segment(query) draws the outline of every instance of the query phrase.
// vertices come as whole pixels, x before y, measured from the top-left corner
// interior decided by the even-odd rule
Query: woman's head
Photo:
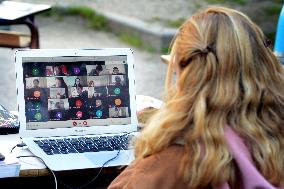
[[[173,65],[179,74],[180,79],[177,87],[192,87],[195,85],[205,86],[203,84],[210,83],[211,86],[216,84],[213,90],[217,92],[213,96],[227,96],[224,94],[219,94],[224,90],[220,90],[220,87],[227,90],[227,94],[233,94],[224,99],[222,97],[222,101],[226,100],[231,101],[231,97],[239,96],[236,93],[237,88],[235,86],[246,88],[252,84],[261,84],[257,81],[264,77],[271,77],[277,79],[274,76],[276,72],[282,74],[282,70],[281,66],[277,61],[271,50],[266,45],[266,40],[261,30],[245,15],[235,10],[222,7],[212,7],[199,12],[195,14],[182,25],[174,40],[171,53]],[[191,77],[186,74],[194,74],[195,78]]]
[[[55,79],[56,85],[57,87],[61,87],[62,83],[62,80],[64,80],[60,77],[56,77]]]
[[[211,7],[196,13],[181,26],[173,42],[169,67],[166,82],[167,96],[165,105],[151,120],[145,129],[136,145],[136,155],[138,159],[162,150],[173,143],[178,139],[182,139],[185,144],[186,153],[183,159],[182,170],[184,178],[189,184],[191,188],[201,188],[211,184],[215,185],[228,179],[231,183],[236,184],[234,179],[235,171],[231,156],[227,149],[224,134],[224,127],[228,125],[233,128],[248,142],[253,154],[253,158],[258,168],[265,177],[274,184],[283,184],[284,171],[284,163],[270,153],[284,154],[284,133],[281,127],[283,123],[284,115],[283,111],[284,107],[283,68],[265,43],[265,38],[261,30],[246,16],[238,11],[222,7]],[[172,77],[175,70],[178,74],[174,84]]]
[[[75,81],[75,85],[79,85],[80,83],[80,78],[76,78]]]
[[[59,66],[54,66],[53,68],[54,72],[54,76],[55,74],[56,76],[61,74],[61,70]]]
[[[91,87],[94,87],[94,81],[90,80],[92,81],[89,81],[89,85],[87,86]]]
[[[56,86],[57,87],[67,87],[67,86],[63,78],[61,77],[57,77],[55,78]]]
[[[96,66],[96,70],[99,74],[102,70],[103,71],[102,65],[98,65]]]
[[[34,88],[40,87],[39,86],[39,79],[34,79],[33,82]]]

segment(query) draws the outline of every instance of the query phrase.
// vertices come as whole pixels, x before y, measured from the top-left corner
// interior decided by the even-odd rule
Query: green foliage
[[[88,23],[88,26],[94,29],[98,30],[102,30],[106,29],[107,23],[107,21],[105,17],[96,13],[94,9],[84,6],[75,6],[67,8],[66,7],[65,14],[65,15],[80,16],[86,19]]]
[[[58,15],[60,11],[60,8],[58,7],[53,7],[47,11],[44,12],[39,15],[42,16],[49,17],[53,16]]]
[[[96,30],[101,30],[108,31],[107,24],[107,19],[103,16],[98,14],[92,9],[88,7],[82,6],[63,7],[59,7],[55,6],[51,10],[44,14],[44,16],[51,16],[59,18],[61,20],[66,16],[79,16],[86,20],[87,22],[88,27],[89,27]],[[137,48],[146,50],[147,51],[152,53],[156,52],[155,48],[143,43],[142,39],[139,37],[140,36],[123,33],[119,34],[118,35],[119,39],[123,42]]]
[[[181,18],[174,20],[167,19],[163,19],[159,17],[154,17],[149,20],[147,21],[150,22],[159,22],[163,24],[165,26],[173,28],[177,28],[181,26],[181,24],[187,19],[185,18]]]
[[[95,11],[91,8],[84,6],[72,6],[65,9],[65,15],[81,16],[82,17],[88,19],[92,19],[93,16],[96,15]]]
[[[127,33],[119,33],[118,35],[119,39],[123,42],[139,49],[145,50],[150,53],[155,53],[158,51],[155,48],[147,44],[143,43],[143,40],[139,36]]]
[[[84,6],[80,6],[62,7],[58,7],[56,6],[51,9],[51,10],[44,14],[44,16],[54,16],[60,19],[61,19],[65,16],[79,16],[83,18],[87,21],[87,25],[91,28],[95,29],[96,30],[106,30],[107,28],[107,21],[105,17],[96,13],[96,11],[91,8]]]
[[[265,35],[272,43],[272,45],[273,45],[275,41],[276,33],[277,32],[273,31],[271,32],[266,32]]]
[[[205,0],[209,3],[219,4],[232,3],[241,5],[245,5],[247,2],[247,0]]]
[[[161,22],[162,21],[160,17],[156,16],[157,17],[153,17],[149,20],[147,21],[152,22]]]
[[[152,53],[157,53],[157,50],[153,47],[149,46],[145,44],[144,43],[144,47],[143,50],[144,48],[147,52]]]
[[[99,30],[106,30],[107,28],[107,21],[105,17],[101,15],[97,15],[95,16],[94,16],[88,20],[89,26],[94,29]]]
[[[271,4],[271,5],[264,7],[263,8],[263,9],[267,15],[273,16],[274,15],[280,15],[281,10],[282,6],[279,4]]]
[[[162,54],[169,54],[170,52],[170,48],[164,47],[166,48],[162,48],[161,51]]]
[[[176,28],[180,27],[186,20],[185,18],[180,18],[176,20],[169,20],[166,22],[166,26]]]
[[[284,1],[282,0],[272,0],[272,2],[277,3],[281,3],[283,6]]]
[[[51,10],[45,12],[39,15],[41,16],[48,17],[52,17],[56,18],[57,21],[62,21],[64,16],[63,9],[64,8],[58,7],[54,6],[56,7],[52,7],[52,9],[49,9]]]
[[[137,36],[132,35],[124,33],[122,33],[118,35],[119,39],[124,42],[138,48],[142,48],[143,43],[141,38]]]

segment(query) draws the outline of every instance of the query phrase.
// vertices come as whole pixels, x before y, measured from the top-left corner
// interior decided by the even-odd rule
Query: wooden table
[[[17,2],[9,1],[4,1],[0,3],[0,26],[24,25],[27,26],[30,31],[30,36],[25,34],[14,31],[0,30],[0,47],[17,48],[22,48],[26,47],[33,48],[39,48],[39,34],[37,25],[35,23],[35,15],[51,9],[51,6],[47,5],[41,5],[26,3]]]
[[[19,177],[9,178],[0,178],[0,187],[5,189],[24,188],[38,188],[43,189],[54,188],[54,181],[52,175],[46,167],[41,161],[36,158],[29,157],[31,158],[20,158],[21,168]],[[67,188],[65,189],[76,188],[82,185],[91,180],[99,171],[99,169],[85,169],[83,170],[74,170],[57,172],[56,175],[58,180],[59,188]],[[136,97],[138,116],[139,125],[143,125],[155,112],[158,107],[161,106],[161,102],[153,98],[141,95],[137,95]],[[125,167],[107,167],[103,168],[102,172],[94,182],[87,187],[89,188],[106,188],[110,183]],[[5,155],[10,153],[10,152],[13,147],[21,142],[19,134],[11,134],[9,135],[0,135],[0,152]],[[21,148],[15,148],[12,153],[14,156],[33,155],[26,147]]]
[[[55,188],[54,181],[53,177],[51,173],[46,167],[39,159],[32,157],[26,158],[19,158],[21,165],[20,173],[19,177],[4,178],[0,178],[0,187],[5,189],[14,188],[39,188],[44,189]],[[76,188],[83,185],[94,178],[99,172],[100,168],[95,169],[72,170],[56,172],[57,182],[58,180],[58,188],[64,188],[68,189],[72,188]],[[107,187],[110,183],[125,167],[107,167],[103,168],[97,179],[87,186],[93,188],[103,188]],[[11,134],[7,135],[0,135],[1,142],[0,147],[0,152],[5,155],[9,154],[13,147],[21,142],[19,134]],[[26,147],[20,148],[16,147],[11,153],[15,156],[33,155]]]

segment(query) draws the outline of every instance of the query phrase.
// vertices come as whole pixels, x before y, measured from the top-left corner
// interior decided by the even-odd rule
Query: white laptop
[[[109,166],[128,165],[133,159],[133,150],[128,148],[127,143],[132,132],[136,132],[138,124],[136,114],[134,70],[133,62],[134,62],[132,49],[124,48],[118,48],[114,49],[80,49],[75,50],[71,49],[53,50],[46,49],[34,50],[18,50],[15,55],[16,67],[16,74],[17,96],[20,126],[20,136],[33,154],[43,159],[49,168],[55,171],[75,169],[93,168],[100,167],[109,160],[115,157],[117,157],[103,166]]]

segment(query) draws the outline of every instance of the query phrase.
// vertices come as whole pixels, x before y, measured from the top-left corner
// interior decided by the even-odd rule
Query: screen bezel
[[[134,64],[133,51],[128,48],[108,48],[104,49],[38,49],[18,50],[15,52],[16,72],[17,101],[18,105],[20,128],[20,137],[43,137],[60,136],[79,135],[96,134],[113,133],[130,132],[137,131],[137,127],[138,123],[136,113],[135,90],[134,68]],[[70,57],[99,56],[115,56],[118,55],[126,55],[127,57],[128,70],[129,86],[130,103],[131,117],[131,123],[126,125],[93,126],[83,127],[81,126],[64,128],[42,129],[38,129],[28,130],[26,125],[25,104],[24,94],[23,71],[23,58],[28,57],[30,58],[35,57],[35,58],[42,57],[52,58],[59,57],[65,57],[72,56]]]

